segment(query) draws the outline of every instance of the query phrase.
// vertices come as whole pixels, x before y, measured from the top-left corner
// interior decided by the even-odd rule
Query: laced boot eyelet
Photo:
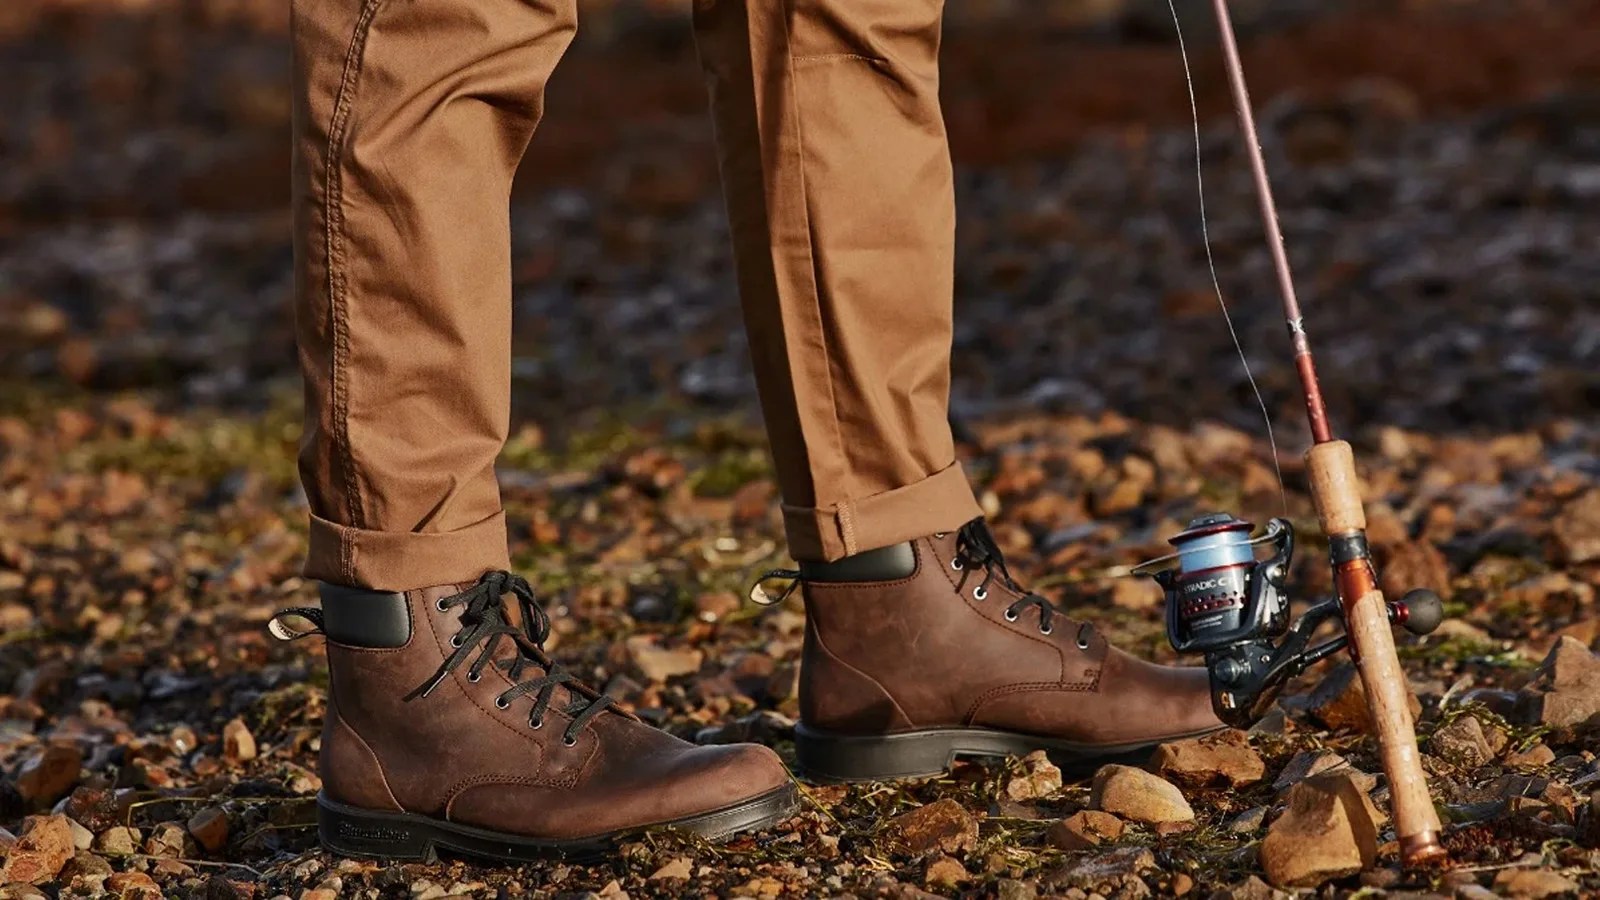
[[[950,565],[953,570],[962,570],[964,567],[962,560],[958,557],[952,558]]]
[[[446,603],[447,598],[441,597],[434,604],[436,609],[441,612],[448,612],[449,608],[450,608]]]
[[[497,709],[504,710],[509,708],[510,704],[503,696],[497,696],[494,701],[494,703]]]
[[[451,636],[449,643],[452,648],[460,648],[463,642],[461,634],[459,632]]]
[[[1012,623],[1016,622],[1019,617],[1014,611],[1007,609],[1004,615],[1005,620]]]
[[[948,536],[948,532],[937,532],[932,536],[936,539],[942,539]]]
[[[1081,637],[1077,639],[1077,647],[1081,650],[1089,650],[1090,644],[1088,640]]]
[[[544,724],[543,716],[539,717],[531,717],[528,723],[531,730],[538,730],[542,728]]]
[[[479,683],[482,679],[482,674],[478,672],[469,672],[467,679],[470,683]]]
[[[564,735],[562,742],[565,747],[575,747],[579,741],[569,735]]]
[[[1053,630],[1053,626],[1047,625],[1041,625],[1040,630],[1040,635],[1048,635],[1052,634]]]
[[[974,588],[972,595],[975,600],[980,601],[986,600],[988,596],[988,589],[980,585]]]

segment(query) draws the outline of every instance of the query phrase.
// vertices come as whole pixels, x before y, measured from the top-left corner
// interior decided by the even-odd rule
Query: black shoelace
[[[407,695],[406,700],[428,696],[481,645],[481,651],[468,669],[468,681],[477,682],[491,663],[505,671],[514,684],[495,698],[495,705],[503,710],[519,697],[536,694],[529,720],[530,727],[539,729],[559,687],[565,685],[573,700],[563,711],[572,717],[562,739],[567,746],[573,746],[582,727],[612,704],[612,698],[587,686],[546,655],[542,647],[550,632],[550,619],[537,602],[526,579],[502,570],[485,574],[475,586],[459,594],[439,599],[435,605],[441,612],[465,606],[459,618],[462,628],[450,640],[453,651],[430,681]],[[517,597],[523,627],[519,628],[508,621],[501,599],[507,592]],[[516,644],[516,657],[494,661],[496,651],[507,636]],[[544,671],[541,677],[521,681],[524,672],[532,667]]]
[[[985,521],[980,518],[963,525],[957,532],[956,552],[950,563],[952,568],[962,573],[956,591],[964,591],[970,576],[981,568],[984,578],[972,592],[973,599],[980,602],[987,599],[991,585],[998,582],[1021,597],[1007,607],[1004,614],[1007,621],[1015,623],[1026,609],[1038,609],[1040,621],[1039,631],[1047,636],[1053,632],[1055,616],[1067,617],[1048,600],[1022,588],[1010,574],[1002,553]],[[1080,649],[1088,649],[1093,626],[1088,623],[1079,623],[1075,642]]]

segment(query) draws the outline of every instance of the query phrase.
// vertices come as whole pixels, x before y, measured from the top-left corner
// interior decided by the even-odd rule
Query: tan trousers
[[[545,85],[576,29],[577,0],[293,0],[297,323],[307,416],[299,467],[313,514],[307,575],[353,586],[398,590],[473,579],[484,570],[507,567],[506,530],[493,466],[509,431],[511,302],[508,197],[514,171],[541,115]],[[936,90],[941,0],[695,0],[695,30],[711,97],[746,325],[780,487],[790,551],[797,559],[826,560],[959,526],[980,513],[956,460],[947,419],[954,221],[952,174]]]

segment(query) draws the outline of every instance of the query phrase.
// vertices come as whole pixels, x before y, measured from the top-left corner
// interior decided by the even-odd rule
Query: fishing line
[[[1201,128],[1193,76],[1181,22],[1174,0],[1166,0],[1175,28],[1183,67],[1193,127],[1195,169],[1201,230],[1206,259],[1214,292],[1242,368],[1259,407],[1265,426],[1284,515],[1288,516],[1289,505],[1270,412],[1251,369],[1222,290],[1216,267],[1209,230],[1203,173]]]

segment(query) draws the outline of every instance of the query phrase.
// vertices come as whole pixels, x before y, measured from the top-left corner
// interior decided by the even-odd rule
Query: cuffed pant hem
[[[983,514],[959,462],[918,482],[886,492],[826,508],[783,506],[784,522],[791,555],[797,560],[828,561],[943,531],[952,531]]]
[[[504,512],[499,513],[459,530],[438,533],[394,532],[357,529],[312,516],[308,554],[303,573],[306,577],[337,584],[382,591],[403,591],[448,584],[475,582],[484,572],[510,569]]]

